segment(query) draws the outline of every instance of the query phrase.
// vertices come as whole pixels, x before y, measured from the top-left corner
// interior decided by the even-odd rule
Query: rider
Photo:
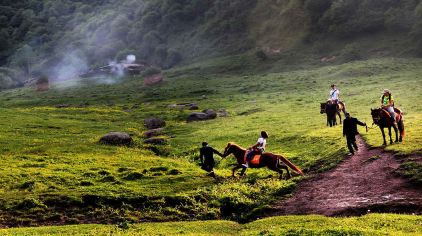
[[[331,87],[331,89],[329,93],[329,97],[328,101],[329,101],[334,104],[338,104],[339,100],[339,95],[340,93],[335,84],[332,84]]]
[[[246,157],[246,163],[241,165],[245,168],[243,169],[245,169],[249,167],[249,163],[255,155],[260,154],[261,154],[264,152],[266,145],[266,140],[268,137],[268,135],[266,131],[261,131],[261,134],[256,143],[250,149],[249,147],[249,151]]]
[[[209,146],[207,142],[203,142],[202,144],[202,148],[200,148],[200,158],[202,166],[202,169],[208,172],[207,176],[210,176],[215,178],[215,174],[213,169],[215,164],[214,158],[213,155],[214,153],[222,157],[223,157],[223,154],[222,154],[210,146]]]
[[[383,94],[381,100],[381,107],[387,111],[390,115],[392,122],[393,120],[394,125],[398,125],[397,124],[395,117],[394,105],[394,101],[393,97],[391,93],[388,89],[384,89],[383,92]]]

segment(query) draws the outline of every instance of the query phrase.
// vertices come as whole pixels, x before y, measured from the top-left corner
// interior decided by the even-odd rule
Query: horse
[[[384,128],[388,128],[390,140],[390,144],[394,144],[393,143],[391,135],[391,127],[393,127],[395,132],[395,142],[402,142],[403,138],[405,134],[403,118],[401,110],[395,109],[396,114],[397,128],[394,124],[389,113],[384,109],[380,108],[372,109],[371,107],[371,115],[373,120],[373,124],[376,124],[380,128],[383,138],[383,145],[387,145],[384,130]],[[400,137],[398,137],[398,131],[400,131]]]
[[[280,174],[280,179],[282,179],[283,169],[287,171],[287,175],[286,179],[292,178],[288,168],[289,167],[297,173],[303,176],[303,172],[296,166],[288,160],[282,156],[267,152],[264,152],[260,157],[259,164],[255,164],[251,163],[249,165],[250,168],[259,168],[266,167]],[[233,154],[237,160],[237,164],[232,170],[232,177],[235,177],[235,171],[243,167],[242,166],[245,162],[245,157],[247,150],[233,143],[228,143],[224,151],[223,158],[227,157],[231,154]],[[245,168],[240,175],[244,176]]]
[[[320,112],[321,114],[326,113],[327,115],[327,127],[328,125],[331,127],[337,125],[336,116],[337,115],[338,115],[340,120],[340,124],[342,123],[342,119],[340,111],[342,111],[345,115],[346,113],[345,105],[344,103],[340,101],[336,104],[330,101],[325,102],[327,103],[321,103],[320,110]]]

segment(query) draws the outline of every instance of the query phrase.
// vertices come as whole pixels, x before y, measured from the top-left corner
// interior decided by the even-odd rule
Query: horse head
[[[374,124],[377,124],[378,126],[380,119],[381,121],[382,116],[381,115],[382,110],[381,108],[377,108],[373,109],[371,107],[371,114]]]
[[[237,159],[239,158],[243,158],[243,155],[246,150],[235,144],[230,142],[231,143],[228,143],[224,151],[224,152],[223,156],[226,157],[231,154],[233,154]]]
[[[223,156],[225,157],[233,153],[233,143],[229,142],[231,143],[228,143],[224,151]]]
[[[326,107],[327,103],[320,103],[320,112],[321,114],[325,113],[326,109]]]

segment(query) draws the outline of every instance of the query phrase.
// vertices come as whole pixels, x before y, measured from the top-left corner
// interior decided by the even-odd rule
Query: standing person
[[[222,154],[210,146],[209,146],[207,142],[203,142],[202,144],[202,148],[200,148],[200,158],[203,171],[204,170],[208,172],[207,176],[216,177],[213,169],[215,165],[215,163],[213,155],[214,153],[220,156],[221,157],[223,157],[223,154]]]
[[[394,105],[394,101],[393,97],[391,93],[388,89],[384,89],[383,92],[383,94],[381,100],[381,107],[387,111],[390,115],[392,122],[393,120],[393,125],[397,127],[397,123],[395,117]]]
[[[340,93],[335,84],[332,84],[331,87],[331,89],[329,93],[329,97],[328,100],[332,102],[334,104],[338,104],[339,100],[339,95]]]
[[[245,171],[249,166],[249,163],[255,155],[260,154],[261,154],[265,151],[266,143],[267,138],[268,140],[268,135],[266,131],[261,131],[261,134],[256,143],[250,148],[248,153],[246,156],[246,163],[242,165]],[[242,174],[244,172],[243,170]]]
[[[349,149],[350,153],[348,154],[349,156],[354,155],[354,151],[356,150],[357,151],[358,149],[355,136],[359,134],[357,127],[357,125],[364,126],[366,126],[366,123],[364,123],[353,117],[348,113],[346,113],[346,119],[344,120],[343,127],[343,136],[346,136],[348,149]]]

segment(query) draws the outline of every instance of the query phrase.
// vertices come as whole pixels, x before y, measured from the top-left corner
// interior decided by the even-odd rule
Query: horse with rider
[[[329,92],[329,97],[327,101],[321,104],[320,108],[320,112],[321,114],[326,113],[327,115],[327,127],[328,125],[331,127],[337,125],[336,115],[337,116],[338,116],[340,120],[340,124],[342,123],[341,119],[342,119],[340,111],[346,114],[346,110],[345,103],[340,100],[340,92],[336,85],[332,83],[331,87],[330,85],[331,89]]]
[[[391,128],[393,128],[395,132],[395,142],[402,142],[405,132],[404,128],[403,115],[402,111],[396,108],[394,100],[392,93],[388,89],[384,89],[383,94],[381,98],[381,108],[371,109],[371,115],[373,120],[373,124],[377,125],[380,129],[383,137],[383,145],[387,144],[385,136],[384,128],[388,128],[390,141],[391,145],[393,142],[391,135],[392,135]]]

